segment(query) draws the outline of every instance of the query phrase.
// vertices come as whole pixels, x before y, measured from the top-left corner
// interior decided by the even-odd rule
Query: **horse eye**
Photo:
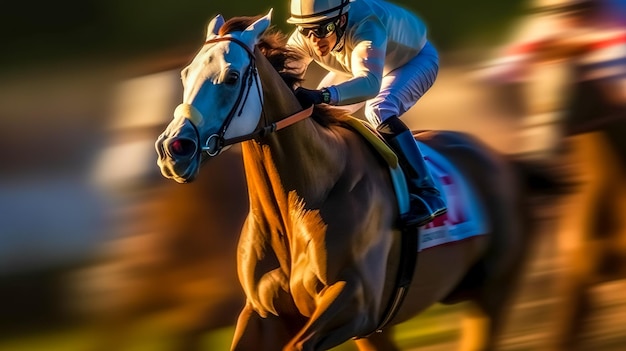
[[[229,71],[226,75],[224,82],[225,84],[232,85],[236,84],[239,78],[239,73],[235,71]]]

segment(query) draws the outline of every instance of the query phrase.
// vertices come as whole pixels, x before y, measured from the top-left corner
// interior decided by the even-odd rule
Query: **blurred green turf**
[[[394,337],[402,349],[414,348],[419,346],[430,345],[454,340],[458,338],[458,317],[461,306],[451,306],[435,305],[420,315],[404,323],[393,331]],[[81,351],[88,350],[95,342],[95,334],[87,326],[12,337],[0,339],[0,350],[5,351]],[[168,351],[174,341],[149,328],[141,328],[126,351]],[[235,327],[229,327],[212,331],[206,335],[203,341],[203,346],[208,350],[228,350]],[[348,343],[332,349],[332,351],[356,351],[352,343]]]

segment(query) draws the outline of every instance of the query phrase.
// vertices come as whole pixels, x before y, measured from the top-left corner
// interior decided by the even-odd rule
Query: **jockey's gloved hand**
[[[298,87],[294,92],[295,96],[303,107],[308,107],[312,105],[318,105],[316,104],[326,103],[326,104],[330,102],[330,94],[327,89],[315,90],[307,89],[302,87]]]

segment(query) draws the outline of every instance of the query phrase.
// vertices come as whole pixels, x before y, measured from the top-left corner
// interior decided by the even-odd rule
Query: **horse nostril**
[[[170,143],[169,149],[173,155],[180,156],[186,156],[191,155],[195,152],[196,148],[196,144],[192,141],[187,139],[176,139]]]

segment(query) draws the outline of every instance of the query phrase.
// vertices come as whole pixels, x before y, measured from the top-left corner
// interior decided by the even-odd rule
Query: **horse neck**
[[[264,55],[256,47],[255,52],[255,58],[260,77],[263,90],[264,104],[264,117],[268,123],[275,122],[287,116],[294,114],[302,109],[291,89],[287,85],[282,78]]]
[[[310,117],[286,128],[271,134],[259,142],[246,142],[242,147],[249,188],[261,192],[261,188],[271,186],[271,191],[276,197],[282,192],[286,197],[290,191],[295,190],[300,197],[305,197],[312,200],[323,195],[339,176],[339,167],[345,163],[339,159],[342,154],[341,143],[335,134],[315,122]],[[262,83],[264,95],[264,117],[267,123],[273,123],[303,109],[290,89],[269,61],[256,49],[257,65]]]

